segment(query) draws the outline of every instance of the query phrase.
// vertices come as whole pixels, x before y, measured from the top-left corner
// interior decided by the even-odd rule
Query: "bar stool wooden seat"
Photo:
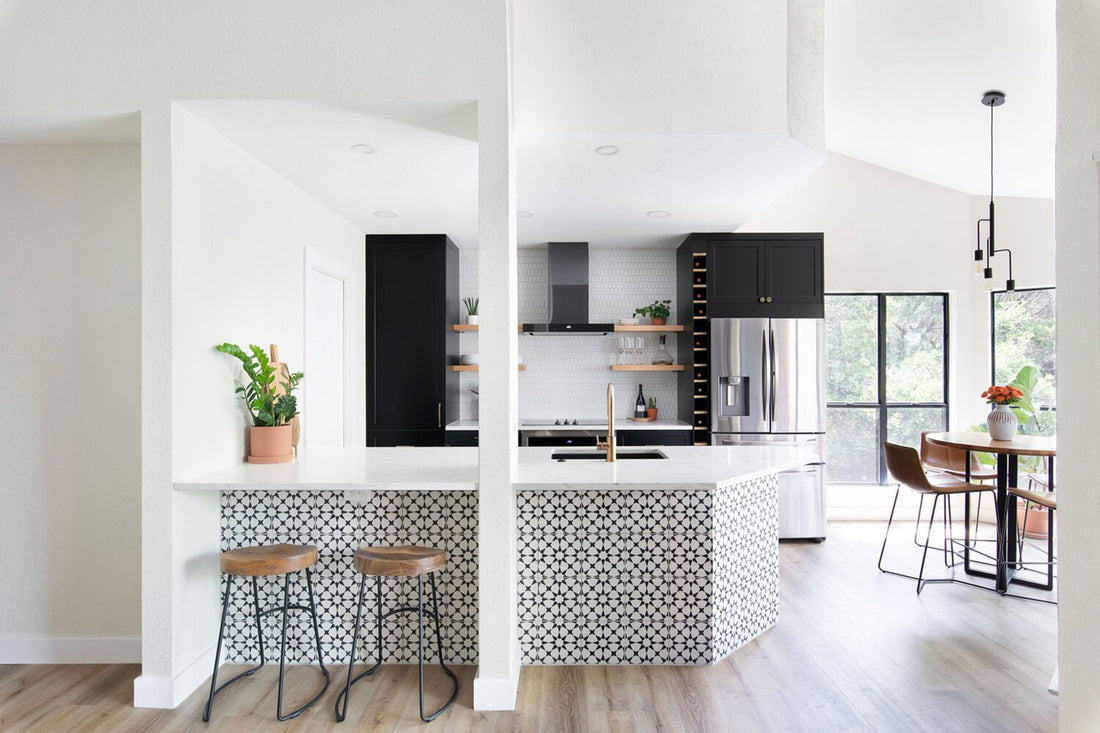
[[[231,684],[262,669],[266,662],[262,629],[262,616],[282,611],[277,717],[280,722],[294,718],[316,703],[326,693],[330,680],[330,674],[323,662],[318,621],[312,585],[312,567],[318,560],[318,549],[311,545],[277,544],[239,548],[221,553],[220,568],[226,579],[221,620],[209,695],[202,717],[203,721],[209,721],[214,697]],[[308,611],[311,618],[320,669],[324,678],[324,686],[309,702],[288,713],[283,714],[283,697],[288,611]],[[217,677],[224,638],[229,600],[235,577],[250,577],[253,593],[253,609],[255,617],[259,663],[218,686]],[[261,611],[257,578],[261,576],[283,576],[282,604]],[[290,605],[289,600],[290,575],[305,570],[309,605]]]
[[[446,554],[442,549],[409,545],[405,546],[364,546],[354,553],[353,560],[356,571],[361,575],[354,629],[351,640],[346,685],[337,698],[335,708],[336,722],[342,722],[346,717],[351,687],[362,678],[374,674],[382,666],[383,652],[383,620],[395,614],[416,611],[418,621],[419,713],[423,722],[431,722],[454,703],[459,689],[458,677],[445,665],[435,573],[445,568]],[[424,713],[424,615],[430,616],[435,626],[438,660],[442,671],[452,680],[453,690],[448,700],[433,713]],[[353,675],[367,576],[376,576],[376,637],[378,660],[374,665],[357,675]],[[382,606],[382,577],[411,577],[417,577],[418,605],[395,608],[383,613]],[[426,574],[431,578],[431,606],[426,610],[424,604],[423,579]]]

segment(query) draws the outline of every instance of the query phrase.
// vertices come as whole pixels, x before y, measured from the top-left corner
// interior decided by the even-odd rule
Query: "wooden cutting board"
[[[275,369],[276,381],[273,392],[277,395],[281,395],[287,393],[282,382],[289,382],[289,370],[286,364],[279,360],[278,348],[276,344],[270,344],[269,349],[269,361],[271,366]],[[296,455],[301,431],[299,416],[295,414],[290,423],[292,427],[292,445]]]

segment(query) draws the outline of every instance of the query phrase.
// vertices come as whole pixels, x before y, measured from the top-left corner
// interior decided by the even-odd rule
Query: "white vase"
[[[477,325],[479,317],[478,315],[466,315],[466,325]]]
[[[988,432],[991,439],[999,441],[1011,441],[1015,436],[1019,421],[1009,405],[996,404],[987,417]]]

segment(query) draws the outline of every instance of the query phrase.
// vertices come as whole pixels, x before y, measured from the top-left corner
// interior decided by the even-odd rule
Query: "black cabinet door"
[[[691,430],[622,430],[617,432],[617,445],[626,447],[671,445],[680,445],[687,446],[691,444]]]
[[[730,234],[708,236],[707,315],[712,318],[823,317],[823,236],[819,234]]]
[[[443,445],[442,428],[457,415],[457,374],[446,369],[457,348],[457,335],[448,327],[457,318],[457,250],[445,235],[417,235],[413,236],[367,236],[366,241],[367,432],[369,445],[395,445],[418,437],[414,445]]]
[[[476,430],[449,430],[445,432],[445,444],[450,447],[470,447],[479,445],[479,432]]]
[[[770,241],[764,251],[764,295],[772,317],[823,317],[823,249],[821,240],[793,239]]]
[[[405,446],[409,447],[436,446],[443,446],[443,430],[375,430],[368,433],[368,447],[386,447]]]
[[[763,244],[758,242],[730,241],[712,241],[708,243],[707,309],[709,317],[758,317],[764,315],[763,275],[765,254]]]

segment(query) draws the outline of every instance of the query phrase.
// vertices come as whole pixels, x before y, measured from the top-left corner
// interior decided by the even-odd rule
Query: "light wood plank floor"
[[[954,585],[929,585],[918,599],[911,581],[879,574],[874,567],[883,524],[834,523],[825,544],[784,543],[781,547],[781,619],[776,627],[715,667],[526,667],[522,674],[517,713],[487,713],[470,710],[473,668],[458,668],[463,687],[457,704],[430,728],[447,731],[723,730],[742,731],[1054,731],[1057,726],[1057,699],[1045,691],[1056,662],[1056,608]],[[348,722],[336,726],[332,716],[336,682],[320,705],[293,722],[279,724],[274,717],[278,668],[269,668],[222,694],[214,707],[214,720],[206,726],[199,720],[206,692],[199,690],[175,711],[132,709],[132,680],[140,671],[135,665],[69,666],[0,666],[0,731],[237,731],[404,730],[417,727],[415,667],[391,667],[355,687]],[[287,703],[308,699],[318,678],[313,669],[291,668]],[[901,542],[895,547],[894,561],[911,569],[920,558]],[[444,690],[437,668],[429,682],[428,691]],[[911,531],[912,525],[898,524],[899,532]]]

